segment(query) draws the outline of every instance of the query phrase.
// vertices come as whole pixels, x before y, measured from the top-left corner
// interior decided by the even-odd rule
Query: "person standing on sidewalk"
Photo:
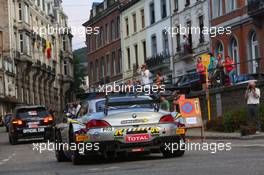
[[[256,85],[254,81],[250,81],[247,88],[245,95],[245,97],[247,101],[248,116],[247,120],[250,124],[251,123],[250,121],[251,119],[254,123],[256,127],[257,131],[258,134],[260,130],[260,123],[259,112],[260,96],[260,92],[259,88],[256,88]]]

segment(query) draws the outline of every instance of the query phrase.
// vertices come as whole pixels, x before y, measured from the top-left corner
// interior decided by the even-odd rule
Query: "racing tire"
[[[17,138],[16,138],[13,136],[9,134],[9,143],[12,145],[16,145],[18,143]]]
[[[75,165],[80,165],[82,162],[82,157],[79,153],[78,149],[76,150],[71,150],[71,160],[74,166]],[[72,128],[70,130],[70,135],[69,133],[70,139],[69,137],[70,144],[71,146],[74,142],[75,145],[75,141],[74,134]]]
[[[183,138],[179,139],[175,142],[166,142],[161,146],[160,150],[163,155],[165,158],[169,158],[182,157],[184,155],[185,151],[185,147],[184,145],[185,143]],[[176,150],[172,150],[172,144],[176,144],[175,143],[177,144]],[[170,149],[165,145],[170,145],[170,147],[171,149]],[[180,145],[183,144],[181,148],[179,148],[179,144]]]
[[[63,145],[60,145],[58,144],[62,143],[60,133],[58,132],[54,133],[56,134],[55,137],[56,137],[55,140],[55,145],[58,145],[59,145],[59,147],[57,151],[57,149],[55,149],[55,155],[58,162],[65,162],[71,160],[66,156],[65,155],[65,154],[63,150]]]

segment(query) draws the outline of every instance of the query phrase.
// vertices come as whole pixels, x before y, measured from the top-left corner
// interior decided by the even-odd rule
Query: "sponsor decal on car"
[[[123,135],[123,130],[121,129],[117,130],[116,129],[114,136],[117,137],[122,137]]]
[[[185,134],[185,129],[183,128],[179,128],[176,130],[176,134],[183,135],[181,134]]]
[[[127,135],[126,138],[126,142],[128,143],[143,142],[148,140],[152,137],[148,134],[135,134],[133,135]]]
[[[151,128],[151,133],[152,135],[156,135],[159,134],[159,128],[155,127],[157,128]]]
[[[45,129],[43,128],[33,128],[31,129],[23,129],[23,133],[26,134],[27,133],[31,133],[44,132]]]

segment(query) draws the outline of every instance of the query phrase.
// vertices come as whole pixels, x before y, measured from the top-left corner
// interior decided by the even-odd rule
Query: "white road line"
[[[91,171],[96,171],[100,169],[98,168],[90,168],[92,169],[87,169]]]
[[[264,144],[242,144],[244,145],[240,144],[242,145],[236,144],[232,144],[232,147],[264,147]]]
[[[4,162],[10,161],[9,160],[9,158],[5,159],[1,160]]]

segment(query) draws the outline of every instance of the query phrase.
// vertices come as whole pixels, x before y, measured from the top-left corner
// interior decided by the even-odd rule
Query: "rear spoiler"
[[[135,105],[152,104],[154,105],[155,111],[159,111],[160,101],[159,99],[151,100],[137,100],[133,101],[121,102],[109,102],[109,98],[110,97],[106,96],[105,105],[104,112],[106,116],[108,113],[109,106],[110,107],[119,106],[124,106],[131,105],[129,106]]]

